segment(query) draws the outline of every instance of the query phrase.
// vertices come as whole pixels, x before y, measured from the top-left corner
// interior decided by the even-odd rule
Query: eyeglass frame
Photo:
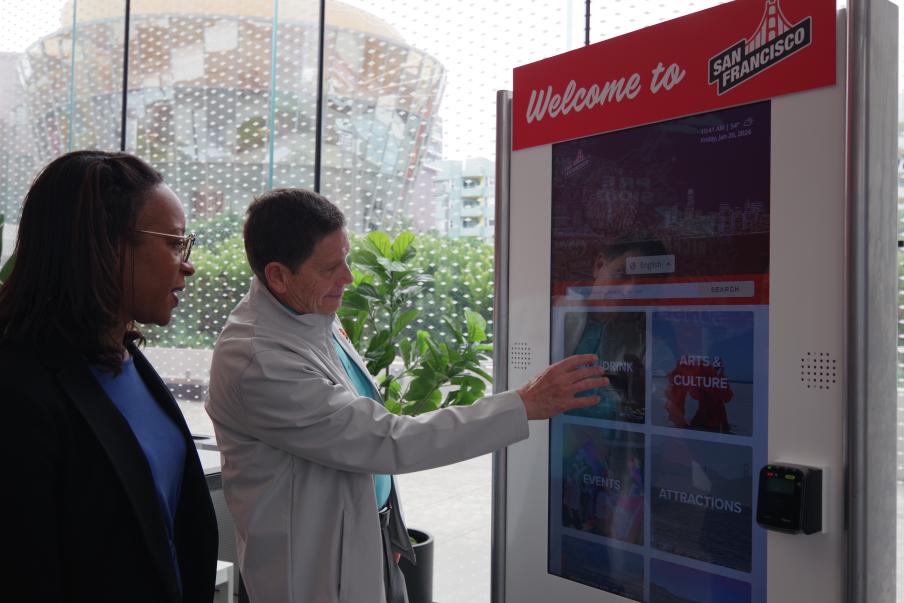
[[[182,245],[180,252],[181,254],[181,262],[186,264],[189,260],[192,248],[196,240],[196,236],[193,232],[185,235],[177,235],[146,230],[136,229],[135,232],[153,235],[171,239],[177,239],[181,241]]]

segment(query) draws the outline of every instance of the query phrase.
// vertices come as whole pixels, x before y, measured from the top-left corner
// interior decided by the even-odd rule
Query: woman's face
[[[178,297],[185,285],[185,278],[195,273],[192,263],[181,261],[181,243],[179,239],[138,232],[145,231],[181,236],[185,234],[185,217],[179,199],[167,185],[160,184],[149,193],[135,224],[134,245],[127,247],[123,269],[123,316],[125,320],[148,324],[165,325],[170,322],[173,310],[179,303]]]

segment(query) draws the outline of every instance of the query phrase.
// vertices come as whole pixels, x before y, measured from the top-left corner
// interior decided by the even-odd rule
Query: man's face
[[[611,279],[619,279],[627,277],[626,265],[628,258],[635,257],[641,255],[641,252],[637,250],[630,250],[606,262],[602,254],[597,255],[594,265],[594,280],[599,281],[603,281]]]
[[[340,307],[345,286],[353,282],[353,277],[346,260],[350,249],[349,242],[344,230],[340,229],[323,238],[315,247],[311,256],[301,264],[296,272],[288,276],[285,297],[282,301],[296,311],[302,313],[334,314]]]

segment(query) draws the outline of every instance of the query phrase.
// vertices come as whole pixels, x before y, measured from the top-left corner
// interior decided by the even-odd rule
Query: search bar
[[[740,298],[753,297],[755,289],[754,281],[715,281],[714,282],[670,283],[610,285],[577,286],[568,288],[566,298],[573,300],[626,300],[669,299],[720,298]]]

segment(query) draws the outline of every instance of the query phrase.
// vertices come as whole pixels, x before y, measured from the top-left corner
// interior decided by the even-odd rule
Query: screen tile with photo
[[[563,526],[634,544],[644,544],[644,434],[567,423],[563,425],[562,462],[562,522]]]
[[[652,424],[659,426],[693,429],[748,436],[753,434],[754,401],[754,315],[750,311],[675,311],[671,312],[652,312],[652,387],[651,404]]]
[[[564,319],[565,356],[592,353],[598,355],[599,363],[611,383],[607,386],[584,392],[580,396],[598,395],[601,399],[596,405],[569,411],[572,415],[595,418],[640,423],[645,422],[645,399],[646,383],[645,368],[646,346],[646,314],[642,312],[568,312]]]
[[[635,553],[602,545],[591,541],[566,535],[562,537],[561,558],[561,576],[568,579],[636,601],[643,601],[644,575],[644,556]]]
[[[650,563],[650,578],[649,603],[751,603],[751,584],[746,582],[653,558]]]
[[[746,572],[751,572],[752,546],[752,451],[750,447],[683,438],[653,436],[651,446],[651,543],[655,549],[685,557]]]
[[[555,417],[549,422],[548,569],[551,574],[633,598],[659,602],[700,601],[765,602],[766,532],[755,523],[752,510],[756,468],[767,461],[769,368],[769,301],[772,111],[769,100],[553,144],[551,149],[550,360],[593,352],[611,384],[580,395],[600,397],[596,404]],[[634,573],[629,558],[644,566]]]

